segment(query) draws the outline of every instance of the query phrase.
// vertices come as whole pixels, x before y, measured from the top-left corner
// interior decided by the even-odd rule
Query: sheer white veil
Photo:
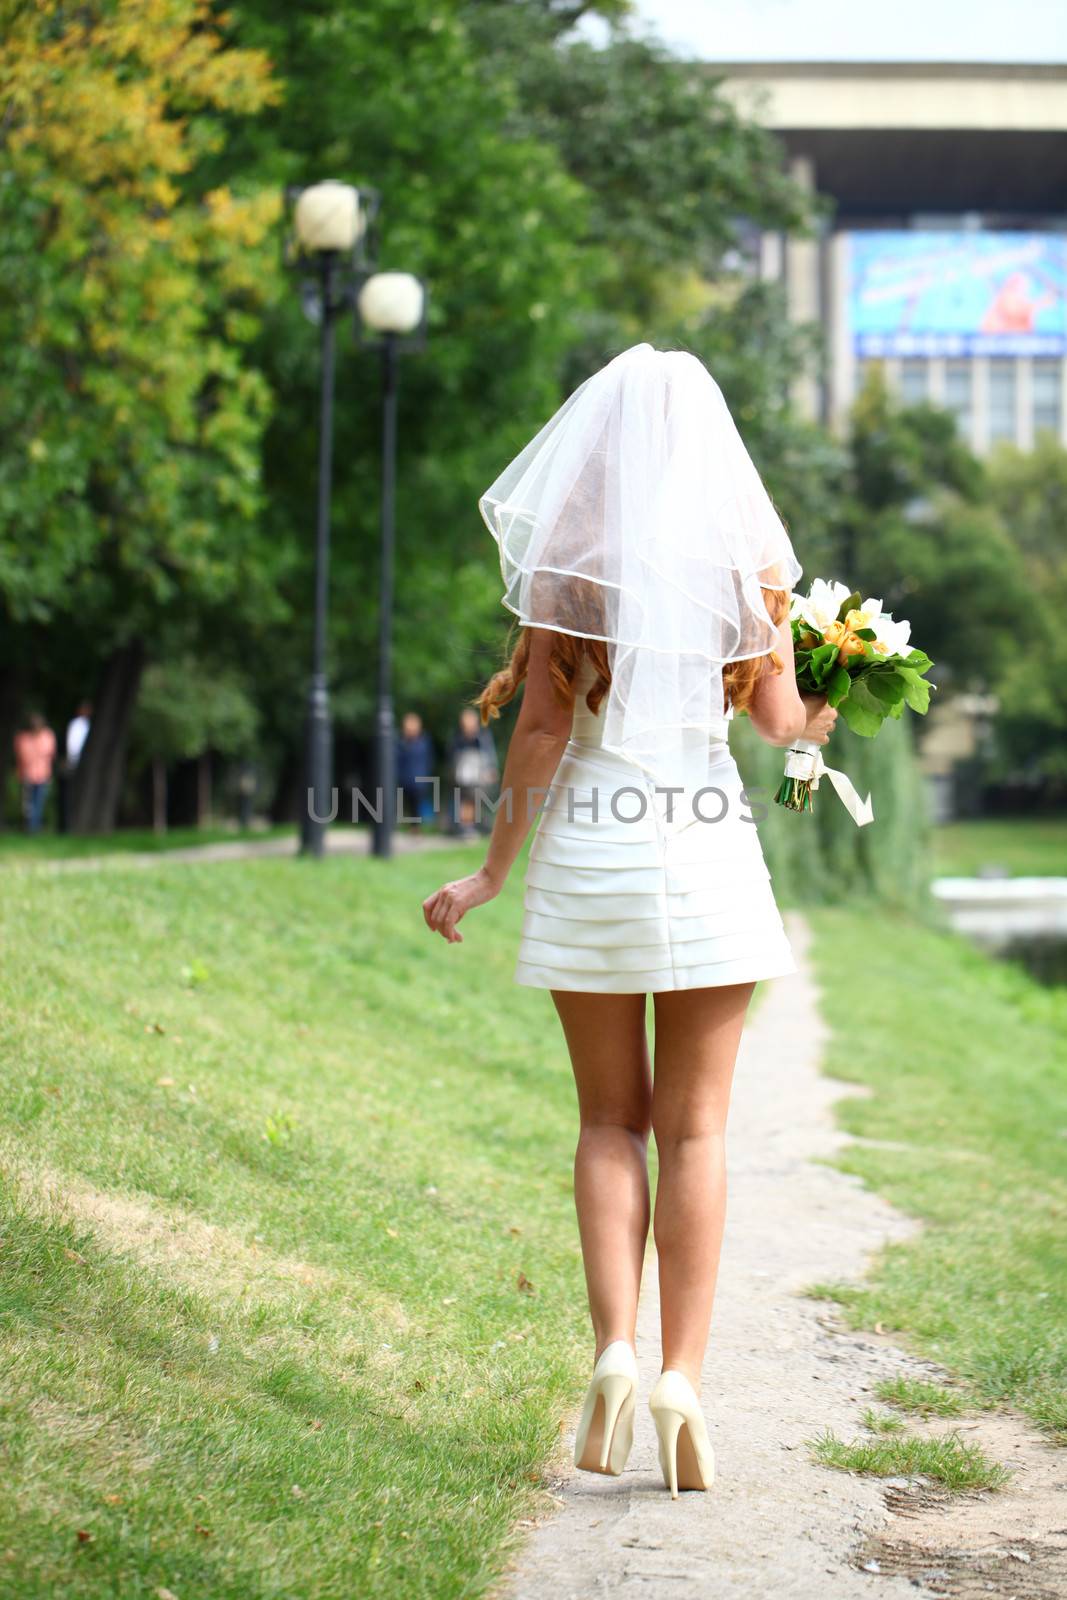
[[[660,784],[706,782],[709,736],[724,731],[722,667],[726,662],[766,654],[775,644],[777,630],[766,607],[763,587],[793,589],[803,569],[730,415],[719,387],[701,361],[687,352],[662,352],[643,342],[622,353],[578,387],[479,499],[479,509],[499,548],[505,591],[502,602],[523,624],[607,641],[612,683],[603,705],[603,745],[635,763]]]

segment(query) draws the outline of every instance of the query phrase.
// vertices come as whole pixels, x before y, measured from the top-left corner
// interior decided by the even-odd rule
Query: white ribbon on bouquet
[[[784,776],[810,782],[813,793],[817,790],[821,776],[825,775],[843,804],[858,826],[863,826],[875,820],[870,795],[862,800],[849,777],[844,773],[825,764],[820,746],[808,740],[798,740],[788,751]]]

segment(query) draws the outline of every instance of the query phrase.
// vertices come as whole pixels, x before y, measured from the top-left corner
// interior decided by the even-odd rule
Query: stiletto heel
[[[681,1412],[662,1410],[653,1413],[660,1447],[660,1463],[667,1486],[670,1490],[672,1499],[678,1499],[677,1444],[679,1432],[684,1423],[684,1418]]]
[[[659,1460],[665,1483],[670,1490],[672,1499],[678,1499],[679,1488],[705,1490],[714,1482],[714,1457],[698,1396],[686,1375],[674,1369],[666,1369],[660,1376],[649,1399],[649,1405],[655,1423],[659,1445]]]
[[[609,1456],[615,1430],[623,1405],[633,1397],[633,1384],[628,1375],[622,1374],[607,1375],[601,1382],[600,1391],[604,1401],[604,1419],[600,1460],[600,1469],[605,1472],[608,1468]]]
[[[581,1469],[617,1475],[623,1471],[633,1443],[633,1424],[638,1376],[635,1352],[626,1340],[615,1340],[605,1348],[596,1364],[587,1392],[576,1434],[574,1454],[575,1466]]]

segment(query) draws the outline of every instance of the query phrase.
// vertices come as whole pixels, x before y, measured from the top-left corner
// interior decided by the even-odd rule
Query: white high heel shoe
[[[633,1443],[633,1427],[638,1376],[636,1357],[632,1346],[623,1338],[607,1344],[596,1363],[577,1428],[574,1452],[575,1466],[581,1469],[618,1476],[623,1471]]]
[[[655,1423],[659,1444],[659,1459],[666,1486],[670,1488],[672,1499],[678,1499],[679,1488],[707,1490],[714,1482],[714,1456],[699,1398],[686,1375],[674,1369],[666,1369],[661,1374],[649,1398],[649,1405]]]

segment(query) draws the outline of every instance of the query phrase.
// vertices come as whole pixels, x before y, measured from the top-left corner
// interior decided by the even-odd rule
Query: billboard
[[[1052,233],[916,231],[857,231],[849,234],[849,324],[855,352],[862,357],[1064,355],[1067,350],[1067,236]]]

